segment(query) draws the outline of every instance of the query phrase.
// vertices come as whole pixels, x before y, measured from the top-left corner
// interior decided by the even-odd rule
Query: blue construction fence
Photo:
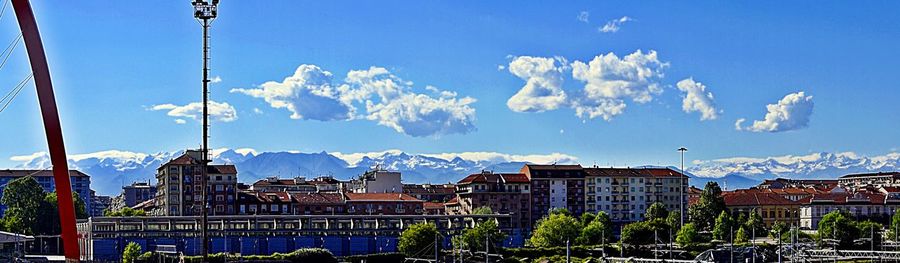
[[[394,236],[273,236],[269,237],[249,236],[242,236],[238,237],[211,237],[211,253],[225,252],[246,255],[269,255],[275,253],[286,253],[303,248],[322,248],[327,249],[339,257],[343,256],[397,252],[398,237]],[[97,260],[115,260],[120,259],[126,245],[131,242],[135,242],[141,246],[143,252],[156,251],[157,246],[162,245],[175,246],[178,251],[185,255],[199,255],[202,250],[202,242],[199,237],[183,238],[114,238],[92,239],[92,259]],[[503,242],[503,247],[523,247],[525,237],[521,231],[514,230],[506,234],[507,238]],[[452,247],[450,237],[443,238],[443,246],[446,250]]]

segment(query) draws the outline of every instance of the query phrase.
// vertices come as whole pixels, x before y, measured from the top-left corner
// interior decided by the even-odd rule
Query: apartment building
[[[299,176],[291,179],[283,179],[276,177],[268,177],[265,179],[257,181],[250,186],[251,190],[263,192],[277,192],[300,193],[335,192],[338,192],[340,182],[332,177],[328,176],[323,176],[314,178],[311,180],[307,180],[306,177]]]
[[[489,207],[495,213],[508,214],[512,215],[514,227],[530,229],[534,219],[531,216],[530,204],[531,196],[529,179],[525,174],[495,173],[488,171],[484,171],[480,173],[469,175],[458,182],[456,186],[456,197],[446,205],[447,214],[454,215],[465,215],[472,214],[473,210],[482,207]]]
[[[203,205],[202,200],[202,173],[201,150],[187,150],[184,154],[167,162],[157,169],[156,177],[157,181],[156,210],[152,213],[156,215],[176,216],[199,215]],[[207,192],[208,214],[224,215],[236,213],[237,185],[237,171],[234,165],[215,165],[209,164],[207,168],[208,187]]]
[[[610,215],[611,220],[615,223],[625,223],[643,220],[646,209],[655,202],[663,203],[668,211],[681,211],[681,200],[687,201],[687,177],[675,170],[664,168],[609,168],[591,167],[584,168],[586,191],[586,199],[585,203],[586,211],[593,212],[604,211]],[[682,192],[686,198],[682,200]]]
[[[376,169],[371,171],[367,171],[362,175],[355,179],[350,181],[347,185],[347,191],[355,193],[402,193],[403,189],[403,185],[401,182],[401,173],[399,172],[384,170],[376,167]]]
[[[869,186],[881,187],[882,186],[900,186],[900,172],[877,172],[875,173],[868,173],[850,174],[842,176],[838,178],[839,185],[845,187],[859,188]]]
[[[3,190],[10,181],[27,176],[34,178],[46,193],[54,192],[56,188],[52,170],[48,169],[44,170],[10,169],[0,170],[0,196],[2,196]],[[78,170],[69,170],[71,188],[73,192],[77,193],[85,204],[86,212],[90,213],[92,209],[91,191],[90,187],[91,181],[90,176]],[[6,206],[0,204],[0,217],[5,212]]]
[[[585,173],[583,167],[579,165],[542,165],[526,164],[521,168],[520,173],[525,175],[530,182],[531,216],[534,222],[549,214],[552,209],[561,208],[566,209],[574,215],[579,216],[585,212]]]
[[[155,197],[157,188],[153,185],[148,182],[135,182],[130,185],[122,187],[122,198],[126,207],[133,207],[143,202],[151,199]]]

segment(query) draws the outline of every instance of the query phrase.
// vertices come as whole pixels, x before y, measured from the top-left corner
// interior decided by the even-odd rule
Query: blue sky
[[[900,58],[897,12],[900,2],[873,1],[862,7],[841,1],[777,2],[691,2],[577,1],[551,5],[541,2],[376,2],[223,1],[212,31],[212,75],[222,79],[212,85],[212,100],[228,104],[234,115],[212,124],[211,147],[252,148],[262,151],[285,150],[359,152],[399,149],[414,153],[490,151],[517,154],[546,154],[557,152],[578,156],[581,162],[616,165],[677,164],[677,147],[689,147],[688,160],[743,156],[768,156],[826,151],[851,151],[870,156],[897,151],[900,122],[897,108]],[[69,154],[84,153],[113,149],[149,153],[199,146],[199,122],[170,111],[200,100],[200,28],[187,1],[35,2],[34,7],[47,49]],[[422,99],[406,102],[378,95],[345,103],[355,110],[354,116],[322,121],[310,116],[334,113],[318,111],[294,119],[289,109],[272,107],[265,99],[263,82],[282,82],[304,64],[333,74],[326,84],[337,98],[351,70],[383,71],[376,80],[398,82],[400,94]],[[635,81],[605,65],[598,65],[609,74],[591,79],[602,86],[619,79],[638,92],[657,87],[642,104],[632,95],[608,95],[598,100],[624,102],[625,109],[608,120],[576,116],[576,105],[599,101],[586,95],[585,83],[575,78],[572,64],[612,53],[619,59],[640,50],[642,58],[654,50],[658,64],[625,64],[625,70],[652,69],[652,77]],[[14,165],[9,156],[26,155],[47,149],[33,86],[29,86],[0,116],[0,166]],[[568,96],[555,107],[518,113],[507,103],[527,82],[512,72],[511,65],[526,57],[547,59],[558,66],[559,89]],[[682,110],[684,93],[675,83],[690,78],[706,86],[701,98],[712,92],[715,119],[701,120],[701,113]],[[0,72],[3,94],[27,75],[28,63],[21,45]],[[797,92],[804,92],[794,104],[786,102],[788,117],[771,120],[780,126],[746,127],[756,120],[764,121],[769,105]],[[0,21],[0,44],[8,44],[19,30],[9,9]],[[430,115],[403,117],[386,110],[394,106],[413,110],[438,109]],[[624,20],[615,33],[598,30],[612,20]],[[280,98],[298,105],[311,105],[307,97]],[[359,91],[376,84],[350,84],[349,89]],[[376,113],[365,107],[367,102],[387,108]],[[429,128],[431,118],[448,127]],[[743,130],[736,130],[735,122],[744,117]],[[234,89],[259,91],[255,96]],[[428,85],[448,93],[442,96]]]

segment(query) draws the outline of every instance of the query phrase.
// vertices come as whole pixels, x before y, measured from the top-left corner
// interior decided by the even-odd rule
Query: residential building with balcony
[[[446,212],[450,215],[472,215],[474,210],[483,207],[490,207],[493,213],[511,214],[513,227],[531,229],[532,222],[536,219],[531,217],[531,184],[526,174],[514,173],[495,173],[488,171],[466,176],[456,184],[456,196],[453,201],[446,204]]]
[[[170,216],[180,216],[199,215],[203,206],[202,192],[203,194],[201,151],[195,150],[187,150],[184,154],[167,162],[157,169],[156,177],[157,181],[156,209],[152,214]],[[207,168],[207,202],[209,215],[227,215],[236,213],[237,185],[237,171],[234,165],[217,165],[209,164]]]
[[[525,175],[528,179],[530,183],[531,214],[532,222],[536,221],[545,216],[553,209],[562,208],[566,209],[575,216],[579,216],[585,212],[585,173],[583,167],[579,165],[544,165],[526,164],[521,168],[520,173]]]
[[[643,220],[644,214],[647,208],[654,203],[658,202],[663,204],[668,211],[680,211],[682,199],[686,206],[688,190],[687,177],[675,170],[667,168],[602,168],[596,167],[584,168],[586,191],[585,207],[587,211],[592,212],[605,211],[614,223],[621,224]]]
[[[290,196],[293,198],[293,213],[299,215],[340,215],[345,213],[346,205],[344,202],[344,197],[342,193],[295,193]]]

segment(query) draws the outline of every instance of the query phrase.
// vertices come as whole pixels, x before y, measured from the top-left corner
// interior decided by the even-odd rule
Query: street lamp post
[[[684,183],[685,176],[686,178],[684,167],[684,153],[688,150],[684,147],[677,149],[681,154],[681,170],[682,176],[680,180],[679,190],[680,196],[680,227],[684,227],[685,210],[684,207],[685,200],[684,195],[685,181]]]

